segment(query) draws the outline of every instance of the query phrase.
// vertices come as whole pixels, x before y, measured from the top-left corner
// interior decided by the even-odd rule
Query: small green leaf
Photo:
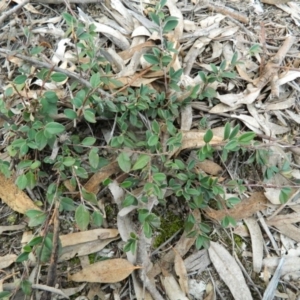
[[[169,55],[164,55],[161,59],[162,64],[165,66],[166,66],[172,61],[172,57]]]
[[[149,15],[151,19],[156,25],[160,26],[160,19],[158,15],[152,12],[150,12]]]
[[[204,136],[204,141],[205,143],[209,143],[212,139],[213,137],[213,133],[211,129],[207,130]]]
[[[43,240],[43,237],[39,236],[35,237],[25,246],[29,246],[32,247],[36,245],[41,244]],[[25,247],[23,248],[24,252],[26,250],[24,249]],[[26,252],[30,252],[28,251],[26,251]],[[30,250],[31,252],[31,249]]]
[[[238,142],[242,143],[243,144],[247,144],[251,141],[253,140],[256,135],[254,132],[247,132],[238,137]]]
[[[23,175],[18,176],[16,180],[16,184],[18,187],[18,188],[22,190],[26,188],[27,186],[27,178],[25,174],[21,174]]]
[[[152,129],[155,134],[159,134],[160,132],[160,127],[159,123],[155,120],[154,120],[151,125]]]
[[[233,72],[229,72],[225,71],[221,73],[220,76],[224,78],[229,78],[233,79],[236,78],[236,73],[232,71]]]
[[[147,238],[151,238],[152,234],[152,232],[153,232],[151,227],[149,223],[145,222],[143,225],[143,231],[144,233]]]
[[[96,138],[92,137],[87,137],[83,139],[81,143],[82,145],[86,146],[90,146],[94,145],[95,141],[96,143]]]
[[[13,82],[16,84],[24,84],[27,78],[27,76],[25,75],[20,75],[16,76]]]
[[[212,70],[213,73],[218,73],[218,69],[215,64],[211,63],[210,66]]]
[[[65,129],[64,125],[61,124],[56,122],[51,122],[47,123],[45,127],[45,131],[49,133],[50,134],[59,134],[65,131]]]
[[[159,59],[155,56],[151,54],[146,54],[145,53],[144,58],[148,63],[153,64],[159,64]]]
[[[96,148],[92,148],[89,153],[89,162],[92,168],[96,169],[97,168],[99,164],[99,160],[98,149]]]
[[[91,216],[92,221],[93,225],[97,227],[101,227],[103,223],[103,218],[102,214],[98,211],[94,211]]]
[[[125,173],[129,173],[129,172],[131,169],[131,162],[130,158],[128,154],[124,152],[120,153],[117,159],[119,166],[123,172],[124,171]]]
[[[69,167],[75,164],[76,160],[72,157],[64,157],[63,162],[64,165],[68,167]]]
[[[62,82],[66,80],[67,78],[68,77],[64,74],[56,72],[56,73],[51,74],[51,76],[50,76],[53,81],[56,82]]]
[[[31,166],[32,165],[32,161],[30,160],[22,160],[22,161],[18,163],[17,168],[17,170],[19,170],[27,168]]]
[[[149,155],[143,154],[142,155],[141,154],[135,163],[132,168],[132,170],[137,170],[142,169],[148,164],[151,159]]]
[[[240,129],[240,128],[239,124],[235,126],[232,130],[229,136],[229,140],[233,139],[238,133]]]
[[[77,167],[75,166],[74,168],[75,172],[78,177],[86,179],[88,178],[88,174],[86,170],[82,167]]]
[[[188,180],[188,178],[187,174],[183,173],[178,173],[176,176],[179,180],[186,181]]]
[[[236,140],[230,140],[224,147],[224,149],[231,151],[235,151],[238,150],[239,146]]]
[[[91,76],[90,81],[90,83],[92,87],[93,88],[97,88],[100,84],[101,82],[100,75],[99,73],[95,73]]]
[[[285,187],[281,189],[279,197],[280,203],[283,204],[287,202],[291,194],[292,190],[290,187]]]
[[[205,97],[210,98],[214,98],[216,96],[216,92],[215,89],[214,89],[211,87],[207,87],[202,93],[201,95],[205,98]]]
[[[36,55],[40,53],[44,50],[44,47],[36,46],[37,47],[33,47],[30,51],[31,56],[32,55]]]
[[[47,217],[47,215],[43,212],[39,210],[31,209],[33,210],[30,210],[26,211],[25,215],[30,219],[29,222],[28,226],[32,227],[37,226],[43,224]]]
[[[231,124],[227,122],[225,125],[224,130],[224,136],[223,140],[227,140],[229,137],[231,129],[230,125]]]
[[[69,26],[74,26],[77,22],[76,18],[71,15],[71,14],[65,12],[63,13],[62,14],[62,15],[64,19]]]
[[[230,224],[228,216],[225,216],[221,221],[221,225],[224,229],[225,228],[229,225],[229,222]]]
[[[261,49],[259,44],[254,44],[249,50],[250,55],[255,55],[257,53],[261,52]]]
[[[83,115],[84,113],[84,117],[86,120],[87,121],[91,123],[96,123],[95,114],[95,112],[89,109],[85,109]]]
[[[37,160],[38,161],[34,161],[31,165],[30,168],[33,170],[38,168],[39,166],[40,168],[41,162]]]
[[[66,197],[62,197],[60,200],[60,204],[63,210],[68,211],[74,211],[75,209],[74,200],[70,198]]]
[[[22,253],[17,257],[16,262],[18,263],[23,262],[27,260],[28,260],[29,255],[30,253],[28,252],[24,252]]]
[[[238,55],[238,54],[239,53],[235,52],[231,60],[231,65],[234,66],[235,66],[237,61]]]
[[[84,205],[83,206],[82,204],[78,206],[75,212],[75,219],[76,223],[79,228],[79,229],[83,231],[87,229],[89,222],[90,214],[89,212]]]
[[[87,201],[93,204],[97,205],[98,201],[97,203],[97,198],[95,194],[87,191],[86,189],[82,188],[82,197]]]
[[[20,284],[22,290],[25,295],[30,295],[31,293],[32,288],[31,285],[32,285],[30,281],[26,280],[22,280],[21,282],[21,286]]]
[[[37,182],[36,177],[32,171],[30,171],[26,173],[27,182],[26,186],[30,189],[33,189],[36,185]]]
[[[137,200],[134,196],[130,195],[126,195],[125,199],[123,200],[122,205],[123,207],[127,207],[131,205],[136,205],[138,204]]]
[[[72,109],[65,109],[64,112],[65,116],[69,119],[74,120],[78,117],[77,116],[76,112]]]
[[[38,132],[37,133],[35,136],[35,141],[38,147],[38,150],[41,150],[45,148],[47,144],[48,140],[46,136],[44,135],[44,131],[42,130]]]
[[[168,19],[163,27],[163,33],[167,33],[173,30],[178,24],[178,20],[174,19]]]
[[[166,5],[167,1],[168,0],[160,0],[159,5],[160,8],[162,8]]]
[[[230,208],[237,204],[241,202],[241,200],[237,197],[231,197],[227,199],[226,199],[228,207],[230,207]]]
[[[153,180],[158,181],[156,182],[161,182],[165,180],[166,180],[166,175],[163,173],[157,173],[153,174]]]
[[[158,144],[159,138],[157,135],[152,135],[148,140],[148,142],[147,142],[149,146],[156,146]]]

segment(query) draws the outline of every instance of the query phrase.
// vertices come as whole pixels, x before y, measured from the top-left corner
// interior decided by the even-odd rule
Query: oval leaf
[[[45,131],[51,134],[59,134],[65,131],[65,129],[64,125],[61,124],[56,122],[50,122],[48,123],[47,123],[45,127]]]
[[[120,153],[117,159],[119,166],[122,170],[123,171],[126,173],[130,172],[131,166],[130,158],[127,153],[123,152],[121,153]]]
[[[77,225],[80,229],[81,230],[86,230],[89,223],[89,212],[82,204],[78,206],[75,213],[75,218]]]
[[[84,268],[79,272],[69,276],[70,280],[78,282],[88,282],[109,283],[115,283],[123,280],[129,276],[134,270],[140,268],[140,267],[132,265],[130,262],[124,259],[113,259],[97,262]]]
[[[235,260],[225,248],[221,245],[215,242],[211,242],[208,250],[210,258],[215,268],[219,274],[222,279],[228,287],[233,295],[234,299],[238,300],[240,299],[247,300],[251,300],[253,299],[250,292],[249,288],[247,285],[242,272],[240,268]]]
[[[133,170],[138,170],[143,168],[147,165],[150,160],[150,156],[145,154],[141,154],[135,163],[132,169]]]
[[[62,82],[66,80],[67,78],[68,77],[64,74],[60,73],[54,73],[51,75],[51,79],[55,82]]]

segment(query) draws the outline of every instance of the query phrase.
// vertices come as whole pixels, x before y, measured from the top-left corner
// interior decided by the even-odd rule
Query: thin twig
[[[16,12],[24,6],[29,3],[30,0],[23,0],[25,1],[15,6],[11,9],[3,13],[1,17],[0,18],[0,26],[4,21],[5,19]]]
[[[54,71],[62,73],[71,78],[78,81],[79,82],[85,86],[89,88],[92,88],[91,83],[86,80],[82,78],[77,74],[50,64],[45,62],[39,61],[36,59],[19,54],[15,52],[0,48],[0,53],[19,58],[32,64],[36,66],[54,70]],[[110,99],[113,99],[113,96],[103,90],[99,88],[98,87],[97,91],[102,97]]]
[[[54,287],[56,283],[57,277],[57,265],[59,254],[58,255],[59,249],[59,203],[57,200],[56,205],[53,213],[54,215],[54,224],[53,235],[53,239],[52,243],[53,243],[52,251],[50,259],[50,264],[48,269],[47,282],[47,286],[52,287]],[[45,291],[42,295],[42,299],[49,300],[51,300],[52,291]]]

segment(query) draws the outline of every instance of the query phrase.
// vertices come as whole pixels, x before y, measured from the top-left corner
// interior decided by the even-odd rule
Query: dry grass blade
[[[247,300],[253,300],[249,289],[246,283],[242,273],[238,265],[234,259],[224,247],[217,243],[211,242],[209,250],[208,250],[210,258],[215,268],[219,274],[222,279],[226,284],[230,290],[235,300],[241,300],[239,299]]]
[[[113,283],[118,282],[124,279],[130,275],[135,269],[139,269],[141,267],[132,265],[131,263],[124,259],[113,259],[97,262],[72,275],[69,275],[69,280],[79,282],[90,282],[109,283]]]

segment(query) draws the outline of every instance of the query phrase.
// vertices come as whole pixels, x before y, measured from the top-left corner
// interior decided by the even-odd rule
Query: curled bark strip
[[[229,16],[243,23],[248,24],[249,22],[249,18],[245,15],[237,12],[231,9],[225,7],[221,7],[213,4],[208,3],[207,5],[208,9],[222,14],[225,15]]]

